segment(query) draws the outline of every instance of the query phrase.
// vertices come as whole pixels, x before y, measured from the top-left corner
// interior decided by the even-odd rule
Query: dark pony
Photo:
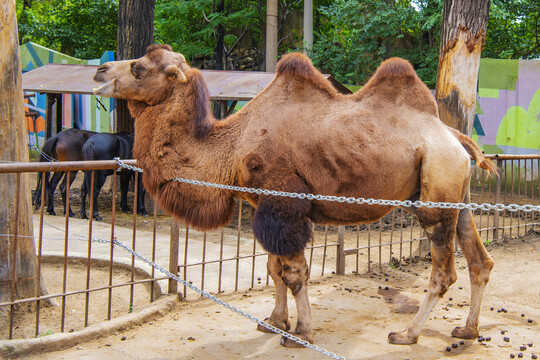
[[[67,129],[48,139],[44,144],[41,150],[40,162],[56,161],[83,161],[82,148],[87,139],[96,133],[91,131],[76,129]],[[67,190],[72,184],[78,172],[79,171],[69,171],[69,184],[67,184],[67,177],[66,172],[56,171],[49,180],[50,172],[39,173],[37,185],[33,197],[32,202],[36,210],[41,206],[41,196],[43,183],[45,187],[45,195],[47,199],[47,212],[51,215],[56,215],[54,210],[53,197],[54,193],[59,182],[63,179],[60,188],[64,209],[64,215],[66,212],[66,196]],[[69,216],[75,216],[75,214],[69,208]],[[43,173],[45,175],[43,180]]]
[[[84,161],[95,160],[111,160],[116,157],[123,159],[129,159],[133,157],[132,153],[133,149],[134,138],[133,134],[125,132],[115,134],[105,133],[95,134],[86,141],[82,150]],[[102,220],[98,211],[98,197],[107,177],[113,174],[115,170],[94,170],[93,207],[93,218],[99,221]],[[129,187],[129,183],[135,172],[125,169],[120,171],[121,205],[122,211],[127,213],[131,211],[127,203],[127,194]],[[84,183],[81,189],[81,218],[86,219],[86,196],[91,194],[91,177],[92,171],[85,171]],[[144,203],[144,198],[145,192],[142,181],[142,174],[138,173],[138,192],[137,213],[141,215],[147,215]]]

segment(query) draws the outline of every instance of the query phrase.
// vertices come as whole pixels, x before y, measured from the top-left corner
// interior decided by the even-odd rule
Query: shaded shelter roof
[[[22,84],[24,91],[44,93],[60,93],[93,94],[92,89],[100,85],[92,80],[98,65],[82,65],[48,64],[22,74]],[[271,82],[275,73],[202,70],[209,89],[211,100],[232,100],[247,101],[253,98]],[[330,75],[323,75],[328,78],[340,93],[352,93],[346,87],[337,81]]]

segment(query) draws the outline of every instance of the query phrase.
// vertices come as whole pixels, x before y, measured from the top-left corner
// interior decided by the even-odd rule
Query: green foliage
[[[483,57],[507,59],[531,59],[540,57],[540,2],[537,0],[492,0],[490,10],[485,47],[482,54]]]
[[[221,26],[224,32],[224,42],[226,49],[230,49],[244,30],[248,31],[259,41],[261,32],[258,25],[261,15],[257,1],[237,0],[223,1],[224,9],[221,13],[216,10],[218,1],[206,0],[185,1],[167,0],[158,0],[156,4],[155,19],[155,38],[157,42],[170,44],[174,50],[182,53],[189,59],[199,56],[213,57],[217,42],[217,29]]]
[[[325,7],[319,9],[321,16],[325,19],[316,30],[316,38],[311,55],[315,65],[327,72],[332,73],[339,81],[350,84],[363,84],[383,59],[398,56],[408,59],[428,86],[434,87],[438,62],[438,38],[442,8],[442,0],[416,1],[418,10],[408,1],[350,0],[338,0]]]
[[[85,59],[100,57],[104,51],[116,49],[116,37],[118,5],[117,0],[33,0],[30,7],[24,7],[18,4],[19,39],[22,44],[31,41],[75,57]],[[17,0],[19,4],[23,1]]]

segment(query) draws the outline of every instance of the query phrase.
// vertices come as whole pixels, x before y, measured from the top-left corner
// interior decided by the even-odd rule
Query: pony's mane
[[[312,83],[316,87],[328,93],[332,97],[337,96],[337,90],[332,85],[313,65],[308,57],[300,53],[288,53],[290,54],[285,54],[277,64],[276,69],[276,77],[283,76],[295,76],[300,77]]]
[[[192,133],[195,138],[200,139],[205,138],[212,128],[214,120],[211,115],[210,102],[210,97],[208,89],[202,73],[198,69],[192,68],[185,73],[187,80],[188,87],[185,94],[186,96],[186,101],[189,107],[188,112],[191,119]]]

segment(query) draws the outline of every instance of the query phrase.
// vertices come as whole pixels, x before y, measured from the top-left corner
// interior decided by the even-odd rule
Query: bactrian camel
[[[372,223],[389,213],[393,207],[341,203],[260,195],[203,187],[171,181],[177,177],[231,185],[291,192],[369,198],[442,202],[462,202],[467,197],[471,173],[471,154],[479,166],[493,171],[493,164],[485,158],[471,139],[449,128],[439,120],[437,106],[431,93],[406,60],[395,58],[384,61],[363,89],[351,95],[340,95],[304,55],[296,53],[286,55],[279,61],[273,81],[241,110],[219,122],[212,116],[208,89],[200,71],[189,66],[182,54],[173,52],[168,45],[152,45],[147,50],[147,54],[139,59],[109,62],[98,68],[93,80],[106,83],[94,90],[95,95],[126,99],[132,115],[136,118],[134,156],[144,171],[144,186],[161,207],[174,216],[199,229],[212,229],[226,225],[232,217],[236,197],[247,201],[254,206],[253,232],[268,254],[268,270],[276,289],[275,306],[267,322],[283,330],[290,328],[287,304],[287,287],[292,291],[299,317],[294,335],[313,343],[312,322],[307,287],[309,272],[303,249],[312,236],[311,223],[341,225]],[[452,336],[471,340],[477,336],[482,295],[494,263],[477,235],[470,209],[407,208],[416,215],[431,240],[432,273],[427,294],[416,315],[403,332],[390,332],[389,341],[396,344],[416,344],[423,325],[433,307],[456,280],[453,255],[453,240],[455,236],[468,262],[472,289],[469,315],[464,326],[454,328]],[[281,338],[284,346],[302,346],[289,339]]]

